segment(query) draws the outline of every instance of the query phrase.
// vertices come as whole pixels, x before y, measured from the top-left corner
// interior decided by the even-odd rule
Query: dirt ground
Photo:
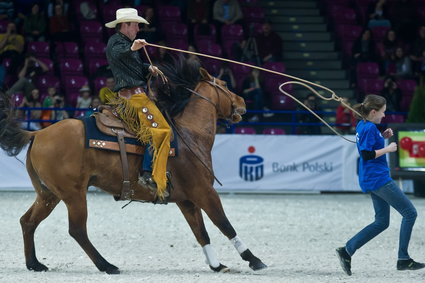
[[[115,202],[111,196],[97,192],[89,193],[88,200],[89,211],[88,228],[90,239],[101,254],[111,263],[119,267],[122,273],[118,275],[109,275],[99,272],[80,247],[68,234],[66,209],[62,202],[38,228],[35,241],[38,259],[49,267],[49,271],[38,273],[27,270],[24,262],[23,245],[19,219],[34,201],[34,192],[0,192],[0,282],[263,282],[424,282],[425,270],[415,271],[396,271],[396,267],[399,226],[401,219],[397,212],[392,210],[391,225],[388,229],[357,252],[353,258],[351,278],[344,274],[335,255],[335,248],[344,244],[346,240],[372,220],[374,216],[370,196],[359,194],[263,195],[221,195],[222,201],[228,217],[240,237],[253,253],[270,267],[258,274],[249,269],[247,262],[243,261],[230,243],[209,220],[205,219],[212,243],[220,261],[231,269],[229,273],[219,274],[212,272],[206,264],[202,251],[179,210],[175,204],[161,205],[134,203],[123,209],[124,202]],[[414,229],[410,247],[410,254],[416,261],[425,261],[425,199],[410,197],[418,210],[418,218]]]

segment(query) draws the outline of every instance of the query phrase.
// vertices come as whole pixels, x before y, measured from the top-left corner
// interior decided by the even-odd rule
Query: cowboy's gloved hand
[[[161,72],[158,67],[151,65],[150,64],[149,69],[150,73],[154,76],[156,76],[154,77],[158,76]]]
[[[147,40],[141,39],[135,39],[131,47],[131,50],[134,51],[138,50],[147,45],[149,44],[145,41]]]

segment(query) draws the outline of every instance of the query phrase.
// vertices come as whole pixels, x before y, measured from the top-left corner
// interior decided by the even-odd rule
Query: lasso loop
[[[281,76],[282,76],[295,80],[282,83],[279,87],[279,91],[291,98],[310,112],[336,134],[345,140],[352,143],[357,143],[353,141],[346,138],[337,131],[332,127],[318,115],[303,103],[292,95],[287,92],[283,90],[283,86],[290,84],[297,84],[305,87],[317,96],[323,100],[329,101],[333,100],[339,102],[349,109],[361,117],[363,116],[349,105],[343,101],[343,98],[339,97],[335,92],[328,88],[318,84],[290,75],[267,69],[253,65],[228,59],[218,57],[190,51],[178,49],[150,43],[148,45],[159,48],[166,49],[173,51],[191,54],[195,55],[214,59],[228,62],[245,66]],[[331,95],[331,97],[326,97],[322,95],[317,91],[310,86],[311,85],[317,87],[329,92]],[[145,48],[145,53],[149,60],[152,65],[152,63]]]

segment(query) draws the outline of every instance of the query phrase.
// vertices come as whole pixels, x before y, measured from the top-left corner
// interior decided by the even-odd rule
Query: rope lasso
[[[323,123],[331,130],[337,135],[347,141],[353,143],[357,142],[350,140],[346,138],[333,128],[322,118],[296,98],[281,88],[288,84],[296,84],[304,86],[312,92],[323,100],[329,101],[333,100],[339,102],[354,113],[362,117],[360,113],[354,109],[349,105],[343,101],[343,98],[337,96],[335,92],[328,88],[318,84],[297,77],[272,70],[270,70],[257,66],[224,58],[214,56],[191,51],[183,50],[175,48],[169,47],[164,46],[151,43],[146,44],[155,47],[169,50],[179,52],[186,53],[218,60],[241,65],[248,67],[257,69],[262,71],[271,73],[293,79],[293,81],[289,81],[282,83],[279,87],[279,91],[291,98],[301,105],[310,112]],[[331,94],[331,97],[326,97],[322,95],[317,91],[310,86],[311,85],[320,88],[327,91]],[[149,62],[152,64],[148,54],[144,46],[145,53],[148,58]]]

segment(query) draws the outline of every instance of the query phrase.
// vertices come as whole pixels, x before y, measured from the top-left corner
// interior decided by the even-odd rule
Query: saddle
[[[100,106],[98,112],[93,113],[92,115],[95,119],[96,126],[100,132],[106,135],[117,137],[118,143],[109,141],[89,139],[89,147],[119,151],[122,165],[123,179],[122,191],[119,200],[130,200],[134,193],[134,189],[131,189],[127,153],[131,153],[139,155],[143,155],[145,147],[141,145],[129,144],[125,144],[125,138],[137,139],[136,134],[129,129],[123,121],[119,119],[113,108],[109,106]],[[175,148],[171,148],[169,156],[175,156]]]

